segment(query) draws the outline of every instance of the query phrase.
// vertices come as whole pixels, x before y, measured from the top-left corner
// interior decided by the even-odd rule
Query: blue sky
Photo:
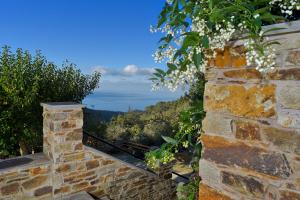
[[[165,67],[154,62],[151,56],[155,50],[160,36],[149,32],[150,23],[154,25],[165,0],[51,0],[1,0],[0,25],[0,46],[8,45],[15,49],[19,47],[34,52],[38,49],[51,61],[59,65],[66,59],[76,64],[85,73],[90,73],[97,69],[103,73],[102,86],[92,95],[83,102],[98,109],[121,110],[126,110],[129,106],[133,108],[142,109],[147,105],[163,100],[170,100],[178,97],[182,91],[174,93],[163,91],[156,93],[151,92],[148,77],[156,67]],[[111,100],[101,101],[102,93],[104,98],[111,95]]]

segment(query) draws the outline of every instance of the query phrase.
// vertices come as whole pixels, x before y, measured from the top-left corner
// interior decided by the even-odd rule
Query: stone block
[[[234,68],[238,68],[245,67],[247,64],[245,55],[245,51],[244,47],[241,46],[233,48],[229,47],[227,47],[223,50],[225,51],[218,50],[215,58],[209,62],[209,66],[211,67],[222,68],[229,68],[233,67]]]
[[[78,151],[83,150],[83,145],[81,141],[77,144],[75,146],[74,144],[74,149],[75,151],[80,150]]]
[[[260,128],[258,124],[256,123],[244,121],[239,120],[235,120],[233,124],[234,124],[235,136],[237,139],[246,140],[259,140],[261,139],[260,134]]]
[[[81,161],[83,160],[85,156],[84,152],[77,152],[79,153],[74,153],[66,155],[63,156],[60,160],[60,161],[65,162],[77,161]]]
[[[75,184],[72,186],[72,190],[74,191],[78,191],[83,189],[89,186],[89,183],[87,182],[80,182],[82,183]]]
[[[291,66],[295,66],[299,67],[300,65],[300,50],[291,50],[293,51],[288,51],[288,54],[285,61],[287,65]]]
[[[61,124],[63,123],[59,122],[51,121],[49,124],[49,130],[53,132],[57,132],[62,130]]]
[[[52,153],[56,153],[54,154],[59,155],[63,153],[69,152],[73,152],[73,147],[71,142],[54,142],[52,143],[54,152]]]
[[[204,184],[200,184],[199,189],[199,200],[234,200],[229,197],[223,194]]]
[[[52,194],[52,186],[44,186],[46,187],[39,188],[34,191],[34,196],[41,196],[49,194]]]
[[[70,191],[70,186],[68,185],[64,186],[63,186],[54,190],[54,194],[57,195],[58,194],[69,193]]]
[[[101,163],[102,166],[107,165],[109,165],[115,163],[115,161],[106,159],[107,160],[102,160]]]
[[[58,173],[62,173],[70,171],[71,167],[70,164],[60,164],[56,167],[55,171]]]
[[[232,70],[226,71],[223,73],[225,77],[235,79],[261,79],[262,77],[262,75],[258,70],[254,69],[239,69],[237,70]]]
[[[13,183],[11,184],[7,184],[1,187],[1,195],[6,196],[6,195],[10,195],[18,193],[20,191],[20,187],[19,183]]]
[[[300,68],[292,68],[288,69],[278,69],[267,73],[267,77],[265,78],[272,80],[300,80]]]
[[[221,180],[221,173],[219,168],[213,163],[203,159],[202,158],[199,162],[199,174],[201,178],[202,182],[208,185],[217,187],[220,186]]]
[[[282,86],[278,87],[278,102],[283,108],[294,109],[300,109],[300,85],[294,84],[289,84]]]
[[[219,113],[215,114],[208,112],[206,115],[206,116],[202,123],[203,129],[205,132],[209,134],[210,133],[216,134],[218,135],[231,137],[232,135],[232,129],[231,125],[232,119],[231,119],[220,114]]]
[[[43,184],[46,183],[47,179],[48,181],[48,176],[47,176],[39,175],[41,176],[37,176],[29,180],[22,183],[22,185],[25,189],[30,190],[28,189],[33,189],[39,187]]]
[[[278,187],[277,187],[273,185],[268,185],[266,189],[265,195],[264,199],[267,200],[279,200],[280,196],[279,190]]]
[[[81,141],[83,136],[83,132],[82,128],[78,128],[80,129],[75,129],[70,132],[66,133],[66,141]]]
[[[300,134],[293,130],[280,129],[271,127],[264,127],[262,130],[262,135],[266,143],[270,143],[275,146],[280,150],[284,152],[286,152],[300,154]]]
[[[238,175],[228,172],[223,171],[221,174],[222,174],[222,183],[232,188],[232,189],[248,196],[252,196],[257,198],[261,198],[262,199],[264,195],[264,186],[261,182],[254,178],[249,176],[242,176]]]
[[[282,111],[278,112],[278,116],[277,120],[278,124],[279,124],[284,127],[289,128],[293,128],[300,129],[300,111],[298,110],[280,110]]]
[[[276,177],[285,178],[290,177],[293,172],[284,154],[279,153],[270,151],[260,148],[247,145],[241,142],[233,142],[226,140],[222,137],[212,136],[203,135],[201,139],[204,149],[202,157],[207,160],[220,164],[226,165],[232,168],[238,167],[254,171],[260,173]]]
[[[66,120],[68,117],[68,113],[62,112],[58,113],[54,112],[50,113],[49,114],[49,118],[54,121],[59,121]]]
[[[280,200],[300,200],[300,195],[299,191],[295,192],[297,191],[293,191],[285,190],[286,191],[281,191],[280,193],[281,197]]]
[[[74,111],[70,113],[70,119],[76,119],[74,120],[79,119],[79,120],[83,119],[83,112],[80,108],[80,110],[74,110]]]
[[[204,106],[206,111],[222,112],[231,114],[236,116],[245,117],[255,118],[272,117],[276,115],[275,108],[275,85],[256,85],[252,86],[242,85],[220,85],[218,84],[206,83],[205,94]]]
[[[76,127],[76,120],[67,120],[69,121],[65,121],[61,123],[61,128],[64,130],[74,128]]]
[[[29,170],[30,174],[33,175],[46,174],[50,172],[49,168],[48,166],[44,166],[42,167],[36,167]]]

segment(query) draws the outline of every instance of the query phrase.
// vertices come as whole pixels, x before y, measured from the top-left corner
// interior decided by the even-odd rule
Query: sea
[[[176,100],[185,93],[182,91],[172,92],[165,90],[162,91],[153,92],[155,91],[137,92],[133,91],[129,92],[124,92],[116,91],[118,92],[102,91],[96,91],[92,94],[86,97],[83,102],[87,107],[93,109],[98,110],[119,111],[126,112],[129,110],[144,110],[148,106],[153,105],[159,102],[163,102]]]

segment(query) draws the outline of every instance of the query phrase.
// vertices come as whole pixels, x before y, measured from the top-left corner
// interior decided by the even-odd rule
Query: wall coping
[[[265,35],[268,35],[266,36],[278,35],[291,33],[300,32],[300,20],[295,20],[297,21],[286,22],[274,24],[271,25],[263,26],[263,30],[266,30],[274,28],[282,28],[284,29],[276,30],[275,30]]]
[[[131,167],[137,170],[141,170],[148,174],[152,176],[157,176],[157,174],[155,172],[138,167],[130,163],[124,161],[118,158],[101,151],[98,150],[94,148],[84,145],[85,150],[88,151],[89,151],[97,155],[103,156],[104,158],[116,161],[123,164]]]
[[[44,165],[50,165],[50,160],[42,153],[35,153],[37,154],[32,154],[24,156],[20,156],[8,159],[2,160],[5,161],[21,158],[28,158],[33,160],[29,162],[29,163],[17,165],[15,166],[2,169],[0,169],[0,175],[5,174],[12,172],[14,172],[17,170],[30,168],[34,166],[34,167],[38,167]]]
[[[286,22],[269,25],[263,26],[262,29],[264,31],[275,28],[282,28],[284,29],[275,30],[265,34],[266,37],[277,36],[288,34],[296,33],[300,33],[300,20],[295,20],[297,21]],[[247,37],[247,33],[234,37],[229,43],[234,46],[244,45],[244,41]]]
[[[85,106],[85,105],[72,102],[47,102],[49,103],[45,102],[47,103],[41,103],[40,105],[45,108],[52,109],[73,109],[84,108]]]

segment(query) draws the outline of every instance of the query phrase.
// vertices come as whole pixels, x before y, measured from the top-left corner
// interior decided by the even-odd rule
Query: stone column
[[[44,124],[43,129],[44,136],[43,134],[44,143],[43,150],[46,155],[56,164],[61,163],[72,161],[76,157],[81,157],[84,152],[82,142],[82,138],[83,134],[82,130],[83,122],[83,110],[82,112],[83,105],[71,103],[42,103],[43,109]]]
[[[263,74],[253,66],[248,66],[246,60],[246,52],[242,41],[236,41],[233,45],[226,48],[222,51],[218,51],[216,56],[207,67],[206,76],[208,81],[205,88],[204,105],[206,116],[203,122],[203,129],[205,133],[201,137],[203,148],[199,168],[201,178],[200,193],[200,199],[245,200],[261,199],[272,200],[285,200],[300,199],[300,64],[300,21],[289,24],[281,24],[280,26],[289,28],[281,30],[274,35],[270,36],[269,40],[278,40],[282,43],[277,48],[276,69]],[[265,29],[275,28],[280,25],[276,25]]]
[[[70,183],[68,183],[68,178],[80,171],[82,162],[85,158],[85,153],[82,141],[83,133],[82,129],[83,123],[83,113],[82,109],[84,106],[80,104],[68,103],[42,103],[44,120],[43,123],[43,152],[52,162],[52,177],[54,197],[65,195],[71,192]]]

